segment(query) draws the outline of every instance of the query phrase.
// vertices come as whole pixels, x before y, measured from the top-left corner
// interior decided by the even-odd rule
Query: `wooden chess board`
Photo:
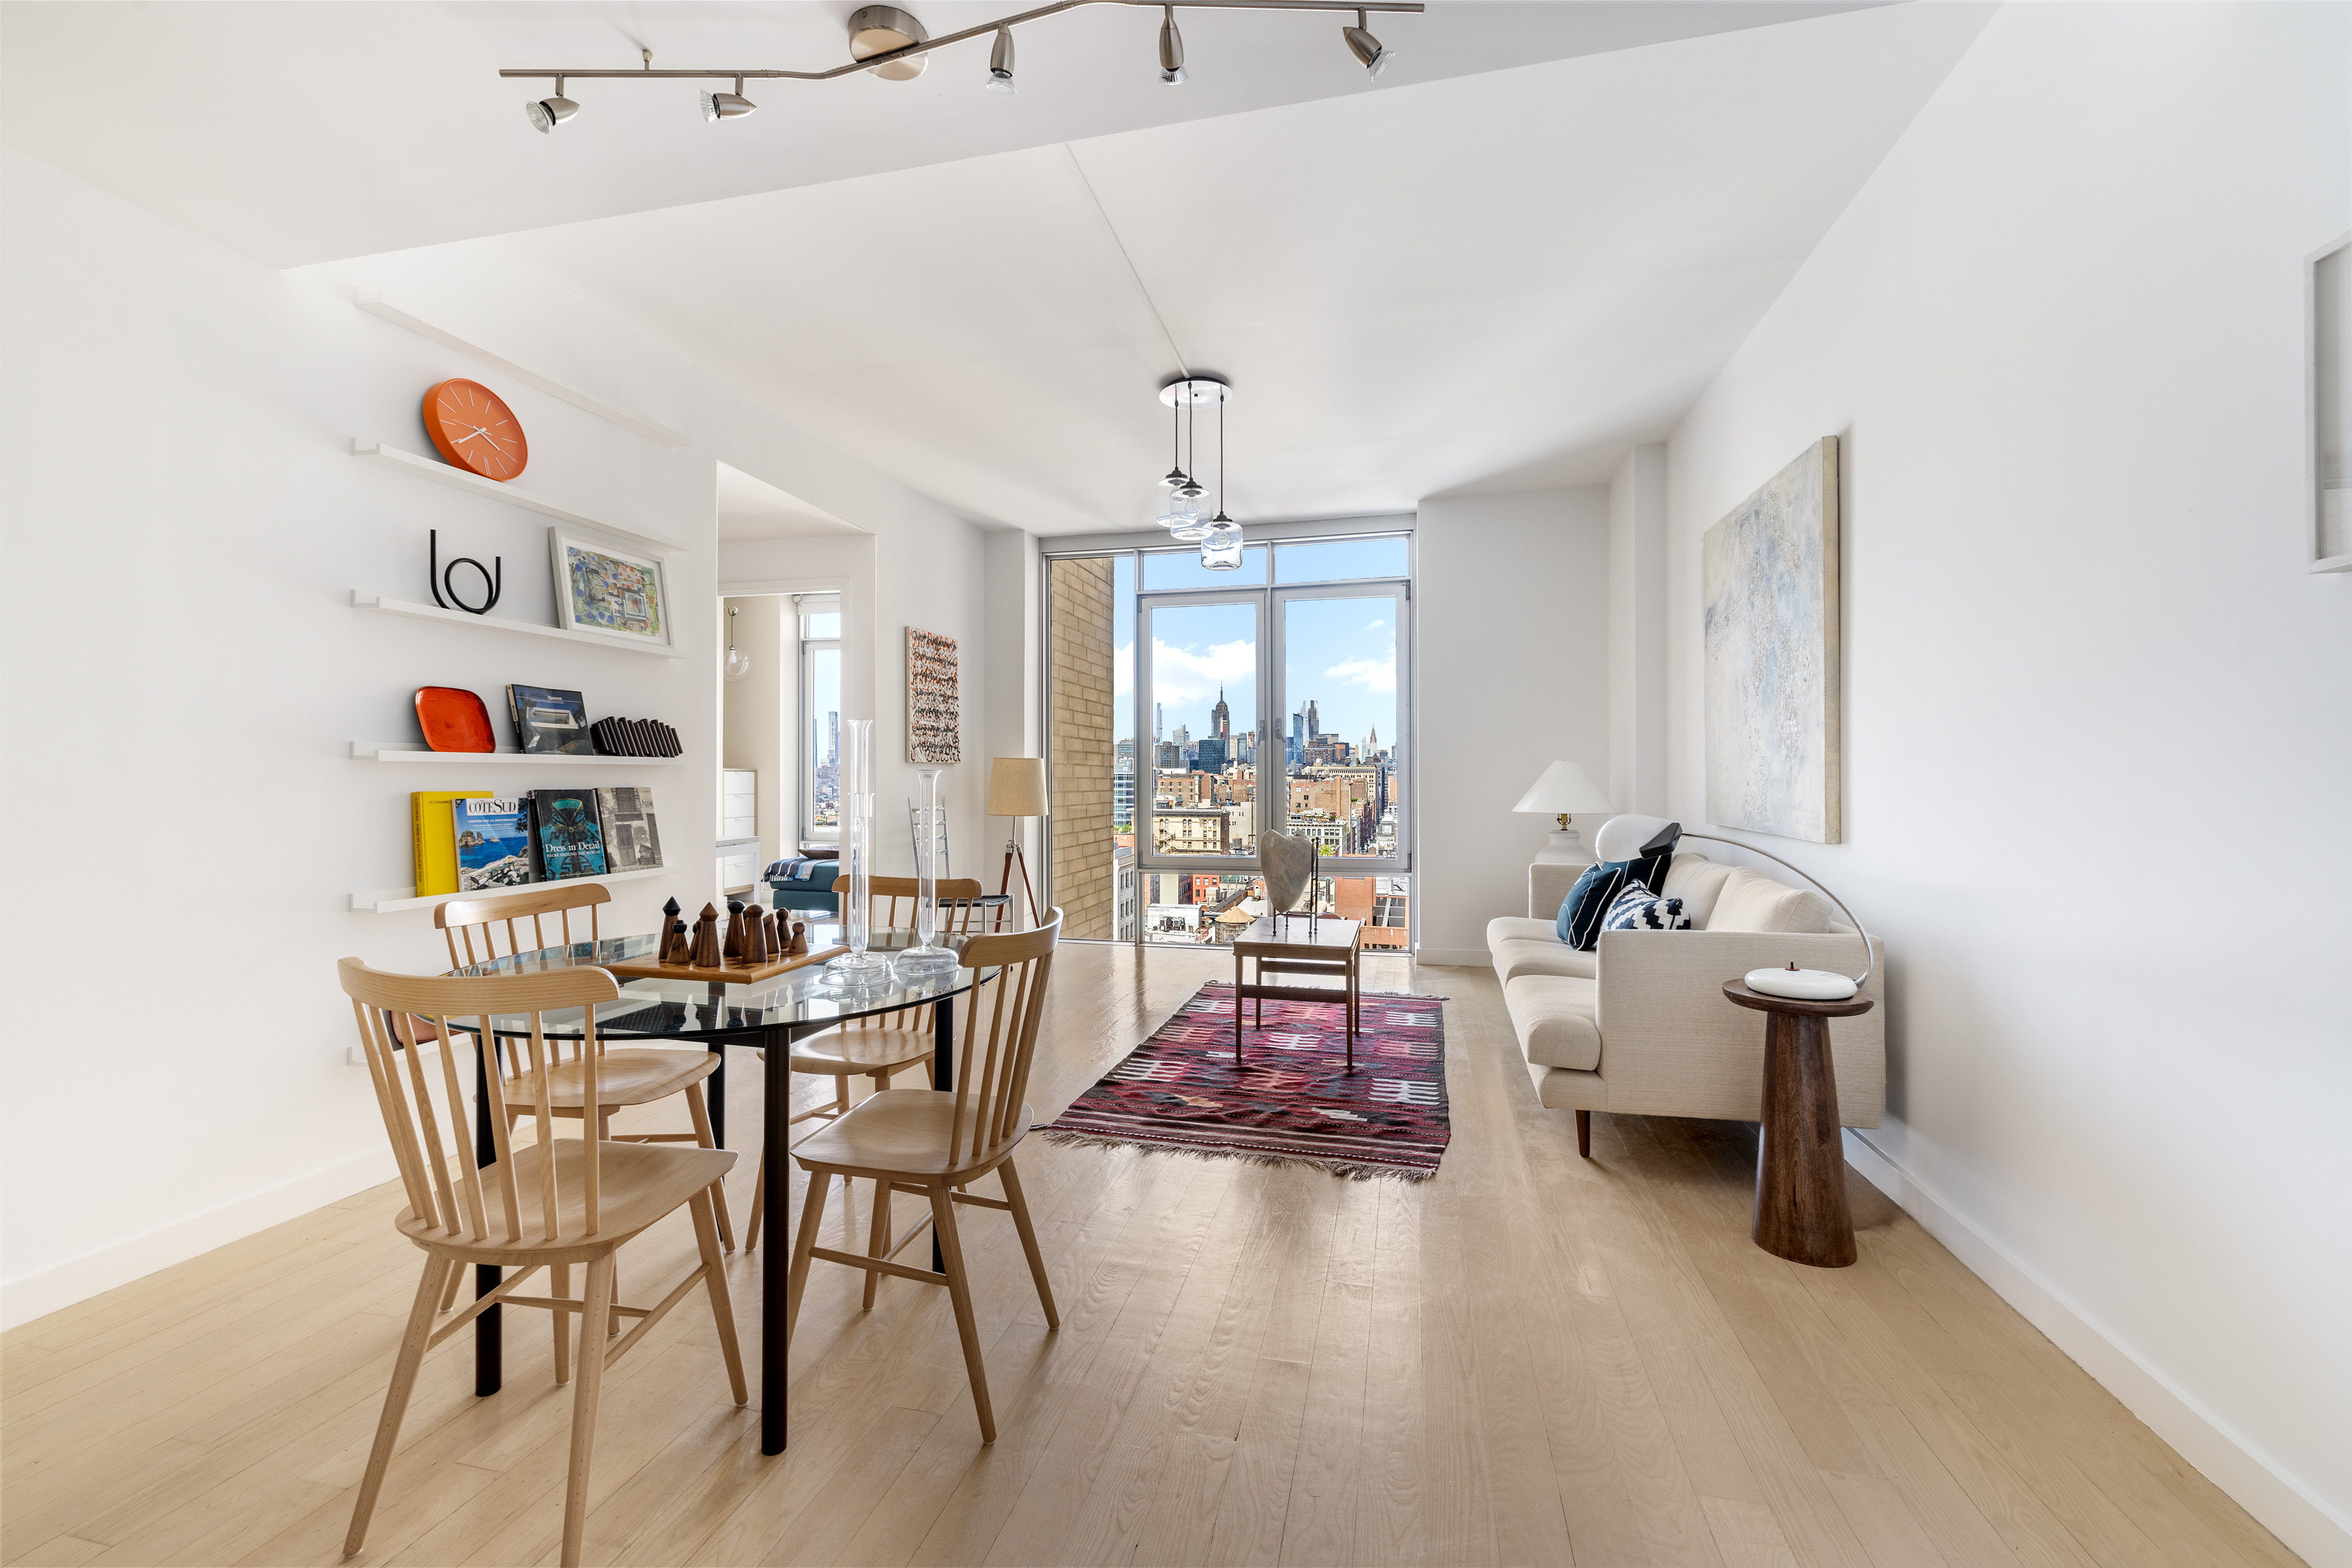
[[[633,978],[656,978],[712,984],[755,984],[794,970],[819,963],[849,951],[846,946],[835,946],[805,953],[785,956],[751,966],[731,959],[719,968],[645,960],[625,960],[599,965],[616,975]]]

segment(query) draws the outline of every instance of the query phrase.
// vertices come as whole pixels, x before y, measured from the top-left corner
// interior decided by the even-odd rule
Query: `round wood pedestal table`
[[[1874,1003],[1859,996],[1841,1001],[1811,1001],[1769,995],[1734,980],[1722,987],[1733,1004],[1767,1014],[1761,1126],[1752,1237],[1759,1247],[1779,1257],[1817,1268],[1851,1267],[1858,1256],[1845,1187],[1840,1118],[1826,1020],[1864,1014]]]

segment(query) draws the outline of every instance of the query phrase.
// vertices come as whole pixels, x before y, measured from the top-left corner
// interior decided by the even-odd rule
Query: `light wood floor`
[[[1766,1256],[1746,1237],[1754,1132],[1742,1125],[1596,1116],[1593,1163],[1576,1159],[1571,1117],[1536,1106],[1490,973],[1372,959],[1371,986],[1444,994],[1454,1140],[1439,1177],[1420,1186],[1030,1141],[1020,1156],[1064,1319],[1048,1335],[1008,1222],[964,1211],[1001,1441],[981,1447],[944,1292],[890,1279],[870,1316],[857,1310],[858,1275],[818,1263],[792,1353],[792,1449],[762,1459],[755,1411],[732,1407],[707,1312],[682,1306],[606,1380],[586,1543],[592,1563],[1027,1563],[2063,1564],[2290,1563],[2296,1560],[1901,1214],[1856,1180],[1862,1262],[1814,1271]],[[0,1555],[12,1564],[335,1563],[420,1258],[392,1229],[397,1187],[388,1184],[26,1326],[0,1341]],[[509,1311],[505,1393],[477,1400],[465,1335],[428,1357],[371,1536],[369,1562],[435,1564],[553,1563],[564,1487],[569,1393],[554,1386],[545,1314]],[[1227,964],[1206,954],[1066,946],[1032,1100],[1054,1113]],[[622,1254],[625,1300],[687,1268],[693,1240],[682,1214]],[[739,1054],[731,1142],[757,1148],[757,1065]],[[758,1343],[757,1265],[730,1261],[747,1356]],[[738,1223],[749,1209],[750,1156],[734,1181]],[[862,1251],[863,1198],[845,1244]]]

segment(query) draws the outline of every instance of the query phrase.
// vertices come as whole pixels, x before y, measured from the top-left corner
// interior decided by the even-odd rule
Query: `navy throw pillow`
[[[1588,868],[1580,878],[1559,913],[1557,928],[1561,939],[1579,951],[1593,952],[1606,914],[1629,881],[1639,881],[1645,889],[1662,886],[1674,857],[1671,850],[1654,856],[1625,861],[1599,863]]]
[[[1609,908],[1602,923],[1603,931],[1670,931],[1692,929],[1690,920],[1684,912],[1681,898],[1663,898],[1652,892],[1643,882],[1630,879]]]

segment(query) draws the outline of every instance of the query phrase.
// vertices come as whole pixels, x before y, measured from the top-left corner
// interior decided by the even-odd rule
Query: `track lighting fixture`
[[[758,106],[741,95],[742,78],[736,78],[733,92],[705,92],[700,95],[702,117],[708,122],[715,123],[723,120],[745,116],[754,111]]]
[[[986,36],[992,37],[987,88],[1008,95],[1015,90],[1012,27],[1086,5],[1112,4],[1160,9],[1159,56],[1161,82],[1175,86],[1187,80],[1184,47],[1175,15],[1181,0],[1053,0],[1043,6],[933,38],[917,18],[893,5],[863,5],[848,17],[849,60],[815,70],[748,68],[653,69],[649,51],[642,51],[643,69],[514,68],[500,69],[501,78],[554,79],[554,95],[525,105],[531,125],[544,134],[577,113],[580,106],[563,96],[564,79],[733,81],[732,92],[708,91],[702,96],[703,113],[712,122],[752,112],[755,106],[741,94],[745,79],[820,81],[864,72],[889,80],[908,80],[923,73],[931,51]],[[1251,11],[1356,12],[1356,26],[1343,27],[1343,37],[1355,58],[1376,78],[1394,55],[1365,28],[1369,13],[1422,13],[1424,0],[1196,0],[1196,4]]]
[[[1012,96],[1016,90],[1014,77],[1014,45],[1010,28],[999,28],[992,47],[987,89]]]
[[[1161,82],[1170,85],[1181,85],[1187,79],[1182,41],[1175,19],[1175,7],[1171,5],[1164,7],[1164,17],[1159,38],[1159,51]]]
[[[1343,37],[1351,53],[1366,68],[1370,77],[1377,79],[1393,58],[1393,52],[1383,46],[1366,27],[1367,18],[1365,12],[1359,10],[1356,26],[1343,27]]]
[[[554,93],[546,99],[527,102],[525,106],[530,123],[542,134],[551,133],[554,127],[570,120],[579,111],[580,104],[563,96],[563,76],[555,77]]]

